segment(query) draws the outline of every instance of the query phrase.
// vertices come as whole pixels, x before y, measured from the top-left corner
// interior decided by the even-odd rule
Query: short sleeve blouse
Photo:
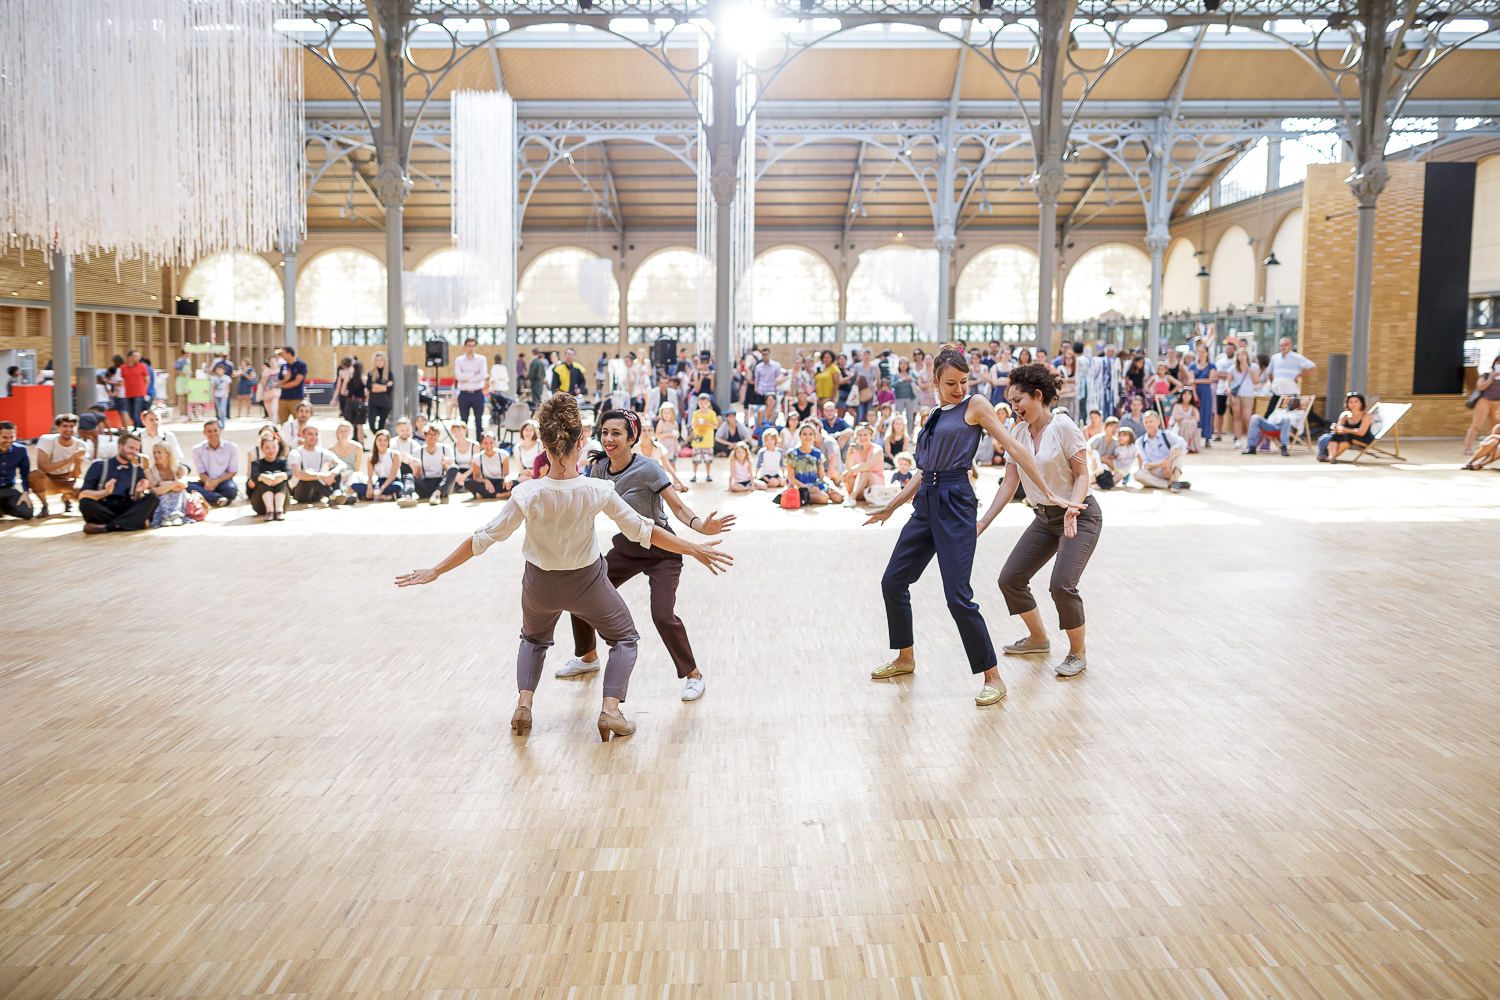
[[[1069,459],[1088,448],[1080,427],[1066,415],[1054,414],[1038,441],[1034,440],[1031,430],[1024,422],[1019,422],[1013,432],[1020,446],[1029,450],[1040,468],[1047,489],[1056,496],[1066,498],[1072,495],[1075,479]],[[1018,465],[1016,467],[1029,498],[1045,494]],[[1013,459],[1007,455],[1008,463],[1014,465]]]

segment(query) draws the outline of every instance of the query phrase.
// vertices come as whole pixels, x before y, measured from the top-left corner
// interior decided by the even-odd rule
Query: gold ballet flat
[[[999,689],[985,684],[975,698],[976,706],[988,706],[996,703],[1006,697],[1007,692],[1003,681],[998,681]]]
[[[914,673],[914,665],[897,661],[893,661],[873,670],[871,674],[872,679],[887,679],[906,674]]]

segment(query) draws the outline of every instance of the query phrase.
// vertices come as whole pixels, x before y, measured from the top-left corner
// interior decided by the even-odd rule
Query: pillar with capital
[[[1349,390],[1363,393],[1367,391],[1373,266],[1375,214],[1378,198],[1389,180],[1389,171],[1382,157],[1364,161],[1346,181],[1358,204],[1358,220],[1353,291],[1354,296],[1349,367]]]
[[[1164,254],[1170,243],[1170,237],[1163,226],[1159,228],[1154,224],[1145,241],[1150,258],[1151,268],[1151,288],[1150,309],[1146,348],[1148,358],[1157,358],[1160,354],[1160,330],[1163,284],[1163,268]]]

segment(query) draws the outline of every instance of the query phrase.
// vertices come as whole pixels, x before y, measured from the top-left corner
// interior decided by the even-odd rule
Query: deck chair
[[[1311,436],[1309,419],[1304,419],[1301,430],[1293,433],[1293,443],[1300,444],[1315,452],[1317,448],[1316,440]],[[1309,415],[1312,413],[1312,409],[1317,397],[1313,395],[1304,395],[1300,397],[1302,412]]]
[[[1411,409],[1412,404],[1404,403],[1376,402],[1372,407],[1374,432],[1374,436],[1371,442],[1367,444],[1352,442],[1348,451],[1359,450],[1350,463],[1354,464],[1373,451],[1377,456],[1400,461],[1398,421]],[[1383,444],[1388,433],[1392,440]]]

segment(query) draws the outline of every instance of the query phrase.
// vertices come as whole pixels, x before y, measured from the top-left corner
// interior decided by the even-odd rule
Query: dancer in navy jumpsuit
[[[909,586],[919,578],[933,557],[937,555],[947,604],[959,631],[973,674],[984,674],[984,685],[976,699],[978,705],[993,704],[1005,696],[1005,686],[998,673],[996,654],[984,620],[974,600],[970,579],[976,543],[977,499],[968,475],[982,434],[987,432],[1038,483],[1042,478],[1029,451],[1021,448],[1001,423],[992,404],[980,396],[967,395],[969,365],[959,350],[944,344],[933,366],[939,405],[929,415],[917,441],[915,457],[922,476],[913,478],[889,505],[871,514],[866,524],[883,523],[895,509],[911,499],[915,509],[901,532],[882,581],[891,647],[899,652],[896,659],[872,672],[872,679],[885,679],[914,672],[914,638]],[[1066,507],[1077,506],[1062,498],[1048,497],[1046,502]]]

